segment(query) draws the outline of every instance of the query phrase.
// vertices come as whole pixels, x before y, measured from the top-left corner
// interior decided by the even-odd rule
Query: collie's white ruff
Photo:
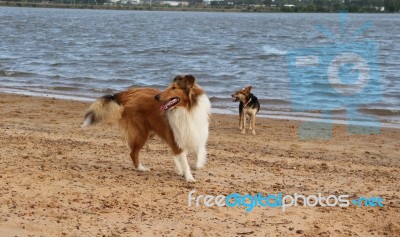
[[[211,104],[206,94],[203,94],[198,97],[195,105],[189,110],[184,107],[178,106],[166,112],[169,123],[173,131],[174,137],[177,144],[183,151],[183,152],[175,156],[174,159],[178,173],[185,176],[187,181],[191,182],[195,181],[191,174],[187,159],[187,155],[192,152],[196,153],[197,157],[196,164],[191,168],[196,169],[202,168],[206,162],[206,143],[208,138],[209,116],[211,112]]]

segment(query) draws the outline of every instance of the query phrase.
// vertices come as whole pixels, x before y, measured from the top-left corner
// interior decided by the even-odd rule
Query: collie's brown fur
[[[161,92],[151,88],[134,88],[109,96],[102,97],[91,105],[85,116],[85,121],[84,125],[89,125],[104,121],[114,120],[118,120],[120,126],[131,150],[130,155],[135,168],[141,171],[148,170],[140,165],[139,156],[139,152],[146,143],[150,135],[154,133],[164,140],[171,148],[175,155],[180,154],[181,150],[175,142],[173,133],[167,119],[159,108],[162,106],[162,102],[155,99],[155,96]]]

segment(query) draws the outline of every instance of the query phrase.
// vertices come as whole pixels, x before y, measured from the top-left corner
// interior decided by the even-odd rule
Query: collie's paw
[[[204,167],[203,166],[203,165],[192,164],[191,166],[190,166],[192,170],[198,170]]]
[[[190,183],[193,183],[197,181],[192,177],[188,178],[186,178],[186,181]]]
[[[254,129],[252,132],[253,135],[256,135],[256,133]]]
[[[145,172],[150,171],[150,168],[145,167],[140,164],[137,169],[137,170],[141,172]]]
[[[184,172],[181,170],[176,168],[175,170],[178,175],[180,176],[184,176]]]

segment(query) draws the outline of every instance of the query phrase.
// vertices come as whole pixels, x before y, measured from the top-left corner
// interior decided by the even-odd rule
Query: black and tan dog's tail
[[[115,121],[120,120],[123,108],[118,102],[117,98],[119,94],[114,94],[112,95],[106,95],[98,99],[93,103],[89,107],[84,117],[84,121],[81,127],[89,126],[100,122]]]

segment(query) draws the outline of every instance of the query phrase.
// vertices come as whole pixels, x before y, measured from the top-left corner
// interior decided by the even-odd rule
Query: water
[[[260,14],[248,13],[163,12],[57,9],[11,8],[0,7],[0,90],[6,92],[35,95],[45,95],[69,99],[90,100],[107,93],[112,93],[132,86],[145,87],[165,88],[177,74],[194,74],[200,85],[204,87],[211,99],[214,112],[237,114],[237,105],[231,101],[230,94],[247,85],[253,85],[253,92],[261,101],[260,116],[287,118],[312,119],[320,117],[320,111],[293,111],[292,101],[303,101],[302,96],[313,96],[318,104],[335,104],[335,96],[328,96],[323,90],[327,82],[311,83],[302,95],[291,94],[291,83],[287,58],[288,52],[310,46],[327,45],[331,39],[316,29],[318,25],[323,26],[336,36],[341,34],[340,14],[298,14],[276,13]],[[361,115],[356,119],[363,121],[363,115],[377,115],[381,121],[398,127],[400,123],[400,32],[400,14],[349,14],[346,28],[348,32],[354,32],[366,22],[370,21],[372,25],[365,34],[357,35],[358,39],[367,39],[376,42],[382,99],[378,102],[359,105],[358,110]],[[346,108],[333,108],[335,120],[346,121]]]

